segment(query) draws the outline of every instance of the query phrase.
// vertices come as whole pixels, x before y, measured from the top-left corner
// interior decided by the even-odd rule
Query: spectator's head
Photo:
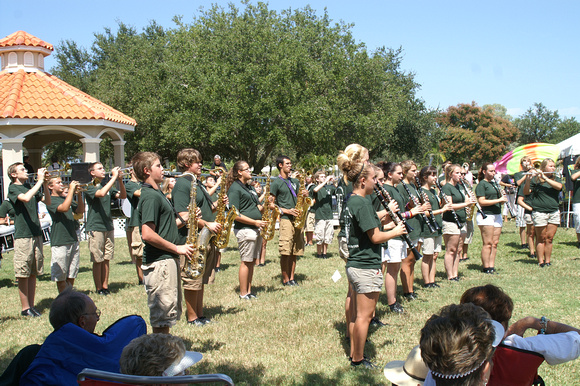
[[[28,163],[29,161],[29,156],[27,155],[28,156],[23,156],[23,161],[24,163]]]
[[[488,313],[474,304],[451,305],[443,307],[438,315],[433,315],[427,322],[421,331],[420,345],[422,358],[430,370],[437,385],[467,385],[472,386],[486,384],[491,370],[491,360],[495,347],[503,336],[503,329],[499,323],[493,323]],[[496,336],[501,337],[496,341]]]
[[[186,351],[183,341],[178,337],[168,334],[153,334],[149,335],[143,335],[132,340],[123,350],[120,359],[120,372],[129,375],[154,376],[165,376],[184,375],[185,370],[202,359],[202,355],[196,352]]]
[[[217,165],[221,165],[222,161],[221,160],[221,156],[216,154],[214,157],[214,163],[217,167]]]
[[[473,287],[465,291],[462,296],[460,302],[461,304],[472,303],[481,307],[491,315],[492,319],[497,321],[507,328],[512,315],[514,305],[512,299],[500,288],[494,285],[488,284],[484,286]]]
[[[90,297],[82,293],[75,291],[69,286],[57,296],[50,307],[49,320],[54,329],[57,330],[68,323],[72,323],[82,328],[91,333],[93,333],[100,316],[100,312]]]
[[[428,371],[428,369],[421,357],[421,352],[419,346],[415,346],[408,355],[406,361],[392,361],[387,364],[384,369],[384,375],[393,385],[402,386],[413,386],[422,385],[426,378]]]

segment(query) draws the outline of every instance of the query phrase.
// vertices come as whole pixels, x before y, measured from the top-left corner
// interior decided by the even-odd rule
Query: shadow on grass
[[[0,282],[0,287],[15,287],[17,286],[15,282],[11,279],[5,278],[7,279],[1,279]]]
[[[231,264],[224,263],[223,261],[222,261],[219,268],[221,273],[221,271],[227,271],[225,270],[229,269]]]
[[[578,242],[576,241],[568,241],[564,242],[559,242],[556,244],[562,245],[574,247],[578,248]]]
[[[205,316],[211,319],[215,316],[218,315],[223,315],[228,314],[233,315],[238,313],[242,311],[242,309],[237,307],[232,307],[226,308],[222,306],[215,306],[213,307],[204,307],[204,312]]]
[[[219,351],[225,344],[224,342],[220,342],[212,339],[200,340],[193,341],[188,339],[184,339],[185,344],[188,350],[200,352],[205,354],[214,351]]]
[[[276,287],[271,285],[267,286],[260,285],[256,286],[257,285],[252,285],[252,293],[256,294],[257,295],[261,293],[270,293],[282,291],[282,287]],[[240,288],[238,284],[234,290],[237,294],[238,293],[240,292]]]
[[[294,278],[294,280],[298,282],[299,285],[306,280],[308,276],[304,274],[300,273],[295,273]],[[272,279],[278,281],[282,287],[282,275],[280,274],[278,274],[274,276],[273,275]]]
[[[131,261],[130,261],[124,260],[126,261],[122,261],[115,264],[119,265],[133,265],[135,264]]]
[[[538,263],[537,258],[532,258],[526,257],[528,258],[522,258],[514,260],[516,262],[522,263],[530,265],[535,265]]]
[[[50,306],[54,300],[54,298],[52,297],[47,297],[49,298],[44,298],[39,302],[36,303],[34,307],[39,311],[42,313],[46,312],[48,313]],[[55,287],[55,292],[57,291],[56,288],[56,284]]]
[[[518,250],[527,251],[527,249],[522,249],[520,243],[511,241],[511,242],[506,243],[503,245],[510,247],[511,247]]]

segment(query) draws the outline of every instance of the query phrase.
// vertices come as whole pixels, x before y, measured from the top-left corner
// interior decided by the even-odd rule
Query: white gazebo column
[[[29,164],[33,166],[35,170],[36,170],[42,167],[42,154],[43,150],[41,149],[28,149],[27,147],[27,151],[29,156]]]
[[[11,181],[9,176],[7,172],[8,167],[14,163],[18,162],[22,162],[23,156],[23,143],[26,138],[12,138],[8,139],[1,139],[0,142],[2,145],[2,159],[3,181],[3,194],[5,199],[7,197],[8,187]]]
[[[99,138],[82,138],[78,140],[82,143],[83,147],[84,158],[84,162],[100,162],[100,142],[103,140]]]
[[[112,143],[114,147],[114,164],[115,166],[119,166],[124,169],[125,163],[125,157],[124,146],[126,142],[127,141],[119,140],[117,141],[112,141]]]

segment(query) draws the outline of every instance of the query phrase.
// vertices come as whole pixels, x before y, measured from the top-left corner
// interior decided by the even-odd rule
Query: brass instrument
[[[275,225],[278,218],[280,214],[280,210],[277,205],[271,210],[268,199],[270,195],[270,189],[271,177],[272,176],[268,175],[266,185],[264,191],[264,207],[262,217],[262,221],[267,222],[267,225],[262,229],[260,233],[264,240],[269,241],[273,239],[275,232]]]
[[[240,214],[236,207],[232,205],[227,214],[225,213],[226,207],[224,200],[227,192],[226,193],[225,186],[228,179],[223,176],[220,186],[220,191],[218,195],[215,221],[221,224],[221,230],[216,233],[216,237],[212,241],[217,248],[225,248],[228,244],[232,226],[235,219]]]
[[[300,189],[305,189],[305,182],[306,174],[303,170],[299,175],[299,189],[297,193],[297,200],[295,208],[298,212],[298,214],[295,218],[293,224],[296,229],[301,229],[304,227],[309,208],[312,206],[312,199],[301,194],[300,193]]]
[[[211,239],[215,234],[205,227],[198,234],[198,221],[196,216],[197,206],[196,202],[197,194],[197,189],[196,178],[192,176],[190,195],[190,203],[188,206],[188,212],[189,216],[187,225],[188,229],[186,244],[193,246],[193,252],[190,258],[186,258],[184,266],[182,270],[189,278],[195,279],[203,275],[205,270],[207,254],[209,250],[208,245]]]

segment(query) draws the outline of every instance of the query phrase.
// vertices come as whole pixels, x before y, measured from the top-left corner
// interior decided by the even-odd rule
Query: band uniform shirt
[[[433,212],[441,209],[440,203],[435,190],[433,189],[427,189],[421,188],[422,191],[426,196],[431,206]],[[442,214],[436,214],[434,219],[439,226],[439,230],[438,228],[433,234],[429,231],[428,227],[424,227],[421,237],[430,238],[438,237],[442,235]]]
[[[397,188],[393,186],[388,184],[384,184],[383,186],[386,191],[388,192],[392,199],[396,201],[398,205],[400,213],[406,211],[406,203],[407,203]],[[401,236],[394,238],[392,239],[399,240],[403,240],[403,239]],[[388,201],[388,196],[384,198]],[[411,237],[410,234],[409,237]]]
[[[315,220],[333,220],[332,205],[332,197],[335,192],[335,187],[332,185],[326,185],[317,192],[313,192],[313,196],[316,200],[313,206],[315,213]]]
[[[73,212],[75,212],[78,206],[77,202],[72,201],[70,208],[65,212],[60,212],[57,210],[58,206],[65,202],[65,197],[57,196],[51,196],[51,204],[47,206],[48,211],[52,219],[52,223],[50,236],[51,246],[62,246],[76,243],[78,239],[76,231],[77,229],[77,223],[73,216]]]
[[[523,196],[524,198],[524,203],[525,203],[530,206],[532,206],[531,199],[531,194],[525,195],[524,192],[524,188],[525,184],[522,183],[518,188],[518,192],[517,195],[518,197]],[[524,213],[527,214],[531,214],[532,212],[524,208]]]
[[[126,224],[126,228],[131,227],[139,227],[139,220],[136,215],[136,211],[140,200],[140,196],[136,196],[135,192],[141,189],[141,184],[137,182],[133,181],[128,181],[125,185],[126,192],[127,198],[131,205],[131,217],[127,220]]]
[[[530,181],[531,199],[533,210],[542,213],[551,213],[559,210],[559,198],[560,190],[555,189],[547,182],[540,183],[539,178],[535,177]],[[553,180],[559,183],[563,182],[558,176],[554,176]]]
[[[399,192],[403,200],[404,205],[399,204],[399,209],[402,211],[410,210],[411,205],[414,205],[409,194],[406,192],[405,186],[409,189],[415,198],[419,200],[414,189],[414,185],[406,184],[403,187],[403,181],[401,181],[396,188]],[[423,232],[423,228],[425,225],[422,216],[418,214],[411,217],[413,218],[406,219],[407,224],[414,229],[407,236],[412,240],[418,239]],[[428,233],[428,227],[427,230]]]
[[[478,183],[476,187],[475,192],[476,197],[483,197],[487,200],[495,200],[501,198],[502,194],[500,188],[484,179]],[[496,215],[501,214],[501,203],[497,203],[492,205],[486,206],[482,206],[482,211],[487,215]]]
[[[441,192],[450,199],[452,204],[465,203],[465,195],[460,191],[459,186],[455,186],[449,182],[442,186]],[[460,223],[466,223],[466,212],[464,208],[458,210],[454,210]],[[451,211],[448,211],[443,214],[443,220],[447,222],[454,222],[455,220],[453,215]]]
[[[280,177],[271,179],[270,192],[276,198],[276,202],[281,208],[288,209],[294,209],[296,205],[297,201],[297,197],[293,194],[289,187],[287,182],[289,182],[296,195],[300,194],[300,189],[299,180],[293,178],[285,179]],[[281,214],[281,219],[294,220],[294,216],[289,215],[285,214]]]
[[[375,212],[369,199],[356,195],[351,195],[347,202],[344,215],[349,256],[346,265],[347,268],[351,267],[365,269],[381,269],[381,261],[380,244],[373,244],[368,235],[367,231],[380,226],[380,222]]]
[[[113,221],[111,211],[111,197],[115,197],[119,191],[113,187],[109,190],[105,196],[101,197],[95,197],[96,192],[102,188],[101,184],[94,186],[89,185],[85,194],[85,198],[88,206],[86,231],[94,231],[105,232],[114,230]]]
[[[8,214],[10,217],[14,217],[15,215],[14,207],[13,207],[12,203],[9,199],[5,199],[0,206],[0,218],[5,218]]]
[[[30,201],[26,202],[19,200],[18,197],[21,194],[26,194],[31,188],[29,182],[21,185],[12,183],[9,185],[8,196],[13,206],[15,215],[14,222],[15,230],[14,237],[15,239],[22,238],[29,238],[42,236],[42,230],[38,214],[38,203],[42,200],[43,194],[39,191],[32,197]]]
[[[573,189],[572,204],[576,204],[580,203],[580,178],[577,178],[573,183]],[[569,174],[571,175],[576,174],[574,173],[580,172],[580,169],[575,169]]]
[[[259,197],[253,186],[246,185],[242,186],[244,184],[239,180],[235,180],[230,187],[227,193],[228,195],[230,205],[236,207],[240,213],[254,220],[261,220],[262,214],[257,206]],[[245,228],[258,229],[257,227],[237,221],[234,221],[234,229],[240,229]]]
[[[147,223],[153,223],[155,226],[155,232],[162,238],[174,244],[179,244],[179,236],[175,218],[175,213],[170,203],[161,191],[145,184],[141,189],[141,194],[137,214],[142,235],[142,226]],[[171,258],[176,258],[179,256],[172,253],[155,247],[144,241],[143,258],[144,264],[150,264],[156,261]]]
[[[189,211],[188,207],[191,200],[190,194],[191,190],[191,180],[189,175],[185,177],[177,178],[172,194],[173,203],[176,211],[179,213]],[[198,183],[196,193],[196,205],[201,211],[202,219],[207,222],[211,222],[215,221],[215,214],[212,210],[212,202],[208,199],[209,195],[205,187]],[[188,228],[184,226],[178,229],[180,243],[185,243],[187,238]]]

